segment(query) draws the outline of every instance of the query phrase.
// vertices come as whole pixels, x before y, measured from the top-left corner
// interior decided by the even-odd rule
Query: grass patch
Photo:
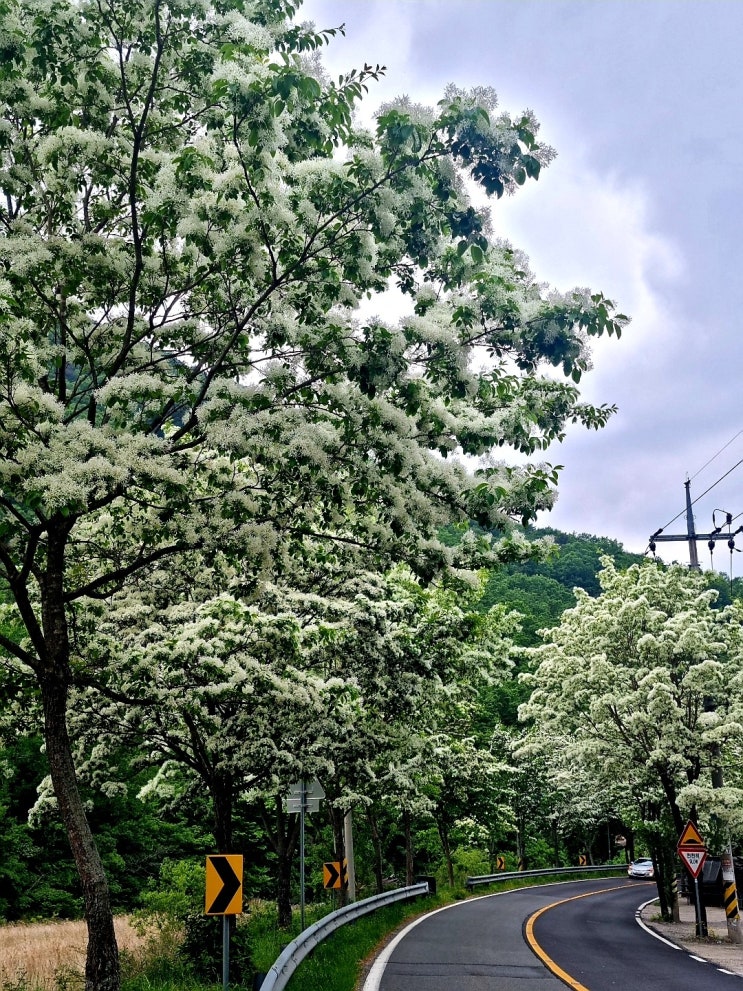
[[[87,939],[87,927],[83,921],[66,920],[23,924],[15,923],[0,926],[0,990],[5,991],[77,991],[84,985],[83,977]],[[131,927],[129,917],[116,917],[115,922],[117,940],[124,953],[135,953],[142,945],[141,936]]]

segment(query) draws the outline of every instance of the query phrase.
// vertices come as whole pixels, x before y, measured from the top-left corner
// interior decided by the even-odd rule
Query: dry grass
[[[86,924],[82,921],[60,921],[29,924],[13,924],[0,926],[0,988],[17,987],[22,984],[27,987],[53,989],[59,975],[64,975],[68,986],[75,987],[82,984],[87,938]],[[116,934],[120,950],[135,951],[141,948],[142,938],[130,926],[128,916],[115,919]]]

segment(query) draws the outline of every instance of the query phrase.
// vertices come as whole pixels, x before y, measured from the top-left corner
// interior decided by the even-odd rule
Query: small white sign
[[[325,799],[325,792],[317,779],[308,782],[304,782],[304,793],[307,798],[320,799]],[[303,790],[301,780],[291,785],[287,794],[287,798],[300,798]]]
[[[686,865],[692,875],[695,879],[699,876],[706,860],[707,854],[706,850],[701,848],[694,849],[690,848],[680,848],[678,851],[679,855]]]
[[[302,812],[302,806],[301,799],[296,797],[284,798],[283,802],[284,810],[288,813],[294,814]],[[304,811],[308,813],[313,813],[319,811],[320,799],[306,799]]]

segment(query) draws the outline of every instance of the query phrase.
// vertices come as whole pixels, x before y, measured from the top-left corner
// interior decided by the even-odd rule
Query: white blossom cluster
[[[531,700],[522,707],[523,718],[534,722],[534,733],[527,748],[557,755],[557,775],[584,775],[587,803],[604,791],[633,819],[641,822],[648,802],[663,807],[678,836],[686,816],[697,812],[707,824],[713,814],[737,833],[741,829],[742,783],[738,774],[743,713],[740,690],[742,661],[740,605],[714,609],[715,592],[708,589],[703,576],[676,566],[668,568],[649,562],[620,573],[607,558],[600,576],[602,592],[595,600],[579,589],[576,608],[566,611],[559,627],[545,633],[546,643],[532,651],[535,673],[523,677],[532,688]],[[724,774],[725,788],[713,789],[711,771],[716,768]]]

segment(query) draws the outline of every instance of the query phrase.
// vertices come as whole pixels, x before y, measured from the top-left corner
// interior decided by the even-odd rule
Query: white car
[[[651,859],[647,858],[641,858],[631,862],[628,866],[628,876],[634,878],[653,878],[654,874],[653,863]]]

